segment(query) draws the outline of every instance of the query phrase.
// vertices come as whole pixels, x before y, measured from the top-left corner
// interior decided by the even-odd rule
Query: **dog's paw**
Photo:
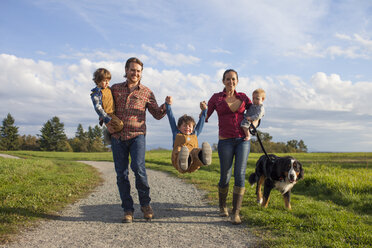
[[[261,199],[258,199],[257,201],[258,205],[261,205],[263,201],[262,197]]]

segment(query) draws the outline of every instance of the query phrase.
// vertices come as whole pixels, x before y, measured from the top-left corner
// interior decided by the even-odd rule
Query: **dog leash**
[[[255,126],[251,123],[250,126],[253,130],[253,132],[251,132],[251,134],[256,136],[263,151],[269,161],[273,162],[273,161],[267,153],[264,147],[260,138],[257,130]],[[258,126],[260,123],[259,121],[259,123]]]
[[[249,130],[251,134],[256,136],[263,151],[265,155],[269,162],[270,161],[273,165],[274,163],[274,159],[273,161],[267,153],[264,147],[260,138],[257,130],[255,126],[251,123],[250,126],[253,130],[253,132],[250,131],[252,130]],[[271,177],[271,170],[267,168],[266,163],[265,163],[264,167],[263,165],[264,174],[267,175],[267,179],[270,179],[268,180],[273,181]],[[259,120],[258,126],[260,125],[260,121]]]

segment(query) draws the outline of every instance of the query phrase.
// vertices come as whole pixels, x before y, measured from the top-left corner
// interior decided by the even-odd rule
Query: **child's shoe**
[[[183,145],[178,155],[178,157],[179,167],[184,171],[186,171],[188,169],[189,165],[188,166],[189,151],[187,147]]]
[[[204,165],[210,165],[212,161],[212,151],[211,147],[208,142],[203,142],[202,145],[202,161]]]

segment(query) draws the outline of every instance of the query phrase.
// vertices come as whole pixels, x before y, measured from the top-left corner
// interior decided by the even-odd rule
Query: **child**
[[[250,140],[250,131],[249,133],[250,124],[253,123],[253,125],[257,126],[259,120],[264,116],[265,112],[265,110],[263,104],[264,99],[265,101],[266,94],[264,90],[262,89],[256,89],[252,94],[253,106],[252,104],[246,112],[244,116],[245,117],[241,123],[241,126],[246,136],[244,140]]]
[[[103,122],[104,122],[106,126],[108,131],[110,134],[118,132],[123,129],[123,123],[118,117],[114,115],[115,107],[111,91],[109,87],[109,82],[111,79],[111,73],[107,69],[103,68],[99,68],[94,72],[93,76],[93,80],[96,84],[96,87],[92,89],[91,98],[95,110],[99,116],[100,123],[101,127]],[[110,144],[110,138],[106,136],[108,134],[105,134],[105,139]]]
[[[165,101],[166,103],[166,111],[173,134],[173,140],[172,163],[175,168],[181,173],[189,172],[190,173],[196,171],[202,166],[211,164],[212,156],[212,151],[211,147],[207,142],[203,142],[202,148],[198,148],[198,141],[197,137],[201,132],[205,121],[207,110],[207,106],[205,102],[200,102],[200,107],[202,111],[198,122],[195,127],[195,120],[190,116],[184,115],[179,118],[177,126],[171,109],[172,97],[167,96]]]

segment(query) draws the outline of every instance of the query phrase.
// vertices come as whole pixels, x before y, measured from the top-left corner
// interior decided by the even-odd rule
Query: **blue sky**
[[[160,105],[168,94],[174,97],[173,110],[176,118],[186,113],[198,118],[200,101],[209,99],[213,93],[223,90],[221,79],[223,71],[232,67],[239,72],[238,91],[245,92],[249,97],[255,88],[264,88],[268,94],[265,103],[266,113],[259,130],[269,133],[275,142],[285,142],[292,139],[303,140],[311,151],[354,152],[372,152],[372,4],[370,0],[352,1],[290,1],[258,1],[244,0],[216,1],[209,0],[199,1],[102,0],[98,1],[2,0],[0,4],[0,83],[0,120],[12,113],[21,134],[39,134],[43,124],[54,116],[58,116],[64,124],[67,135],[73,137],[79,122],[86,129],[97,124],[97,116],[92,107],[89,94],[94,85],[92,75],[95,69],[105,66],[113,75],[111,85],[123,81],[125,59],[134,56],[139,57],[144,63],[142,83],[152,89]],[[149,113],[147,117],[148,127],[147,148],[171,148],[172,137],[167,118],[157,121]],[[218,124],[215,113],[198,138],[202,141],[217,143]]]

